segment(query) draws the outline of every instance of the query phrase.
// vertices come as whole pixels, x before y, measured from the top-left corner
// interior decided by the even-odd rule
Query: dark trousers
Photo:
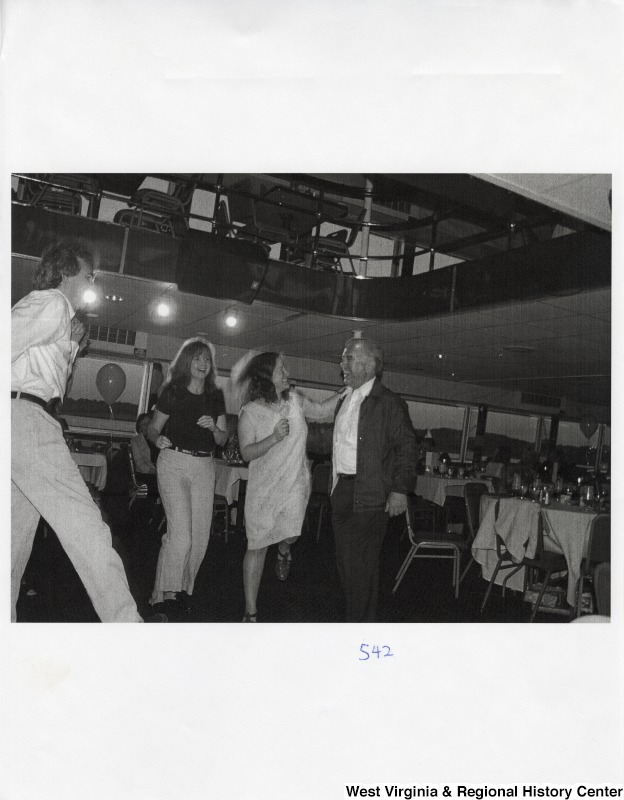
[[[387,515],[383,509],[378,509],[354,512],[353,507],[355,480],[340,478],[331,496],[332,522],[335,538],[337,566],[346,600],[346,622],[375,621],[378,597],[379,577],[379,558],[387,523]]]

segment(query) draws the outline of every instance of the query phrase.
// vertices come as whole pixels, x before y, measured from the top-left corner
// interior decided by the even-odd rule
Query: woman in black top
[[[155,604],[165,602],[168,612],[177,611],[175,601],[184,599],[177,595],[183,591],[188,597],[193,594],[194,581],[206,551],[211,528],[215,478],[213,456],[216,445],[223,445],[227,439],[225,406],[222,392],[215,386],[216,372],[214,347],[204,339],[198,337],[185,341],[170,366],[168,378],[158,398],[148,431],[148,437],[160,450],[157,465],[158,488],[167,517],[167,533],[163,537],[151,602]]]

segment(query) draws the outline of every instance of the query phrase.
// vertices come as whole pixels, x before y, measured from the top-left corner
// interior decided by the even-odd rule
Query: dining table
[[[452,478],[440,475],[426,474],[417,475],[415,493],[427,500],[434,503],[439,506],[444,506],[447,497],[463,497],[464,487],[469,483],[473,483],[477,482],[486,484],[490,493],[494,491],[491,479],[487,477],[481,478],[474,477]]]
[[[555,502],[545,504],[522,498],[502,497],[488,494],[481,496],[480,525],[472,546],[472,553],[476,561],[481,565],[483,577],[489,581],[497,563],[496,544],[497,527],[503,514],[503,524],[506,528],[505,535],[520,548],[523,541],[536,540],[538,520],[541,513],[544,538],[544,549],[564,555],[568,566],[566,597],[567,603],[574,607],[578,582],[581,572],[581,562],[586,553],[591,522],[599,512],[593,509]],[[506,585],[512,590],[524,591],[524,568],[509,578]],[[507,573],[506,569],[497,575],[496,583],[501,585]],[[499,503],[498,518],[495,512],[495,505]],[[518,548],[517,559],[523,555]]]
[[[105,455],[102,453],[72,451],[71,455],[86,483],[92,484],[97,489],[101,491],[105,488],[107,477],[107,464]]]

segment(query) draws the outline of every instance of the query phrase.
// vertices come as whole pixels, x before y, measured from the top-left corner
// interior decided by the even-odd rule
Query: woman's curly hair
[[[276,352],[265,352],[256,356],[249,362],[239,378],[239,385],[247,384],[244,396],[244,403],[258,399],[262,399],[269,403],[275,402],[279,399],[273,383],[273,375],[277,362],[281,354]],[[288,396],[286,391],[283,396]]]
[[[41,260],[34,278],[34,288],[38,290],[44,290],[57,288],[66,276],[70,277],[78,274],[81,267],[79,260],[90,261],[91,253],[79,242],[72,240],[54,241],[43,253]]]

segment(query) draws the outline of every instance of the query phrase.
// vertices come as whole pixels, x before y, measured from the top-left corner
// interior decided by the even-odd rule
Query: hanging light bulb
[[[232,328],[236,327],[238,324],[238,314],[236,309],[227,309],[225,316],[225,323],[227,327]]]

